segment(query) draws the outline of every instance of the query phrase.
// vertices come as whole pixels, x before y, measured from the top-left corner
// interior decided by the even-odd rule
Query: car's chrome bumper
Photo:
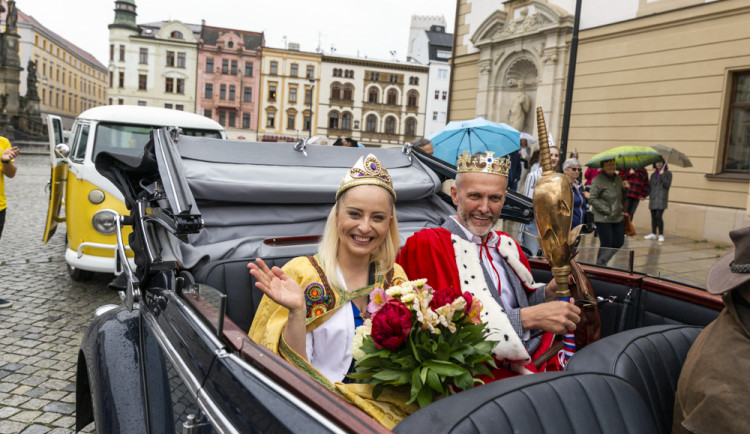
[[[116,270],[115,251],[116,245],[103,244],[86,242],[78,246],[78,250],[66,249],[65,258],[66,262],[71,266],[78,269],[96,272],[120,274],[121,270]],[[107,249],[112,251],[112,257],[97,256],[85,254],[81,251],[85,247],[90,247],[94,248]],[[135,270],[135,264],[133,258],[128,258],[131,268]],[[129,246],[126,246],[126,250],[131,250]]]

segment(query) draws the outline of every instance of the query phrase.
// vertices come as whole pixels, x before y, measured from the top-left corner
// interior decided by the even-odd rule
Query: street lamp
[[[308,79],[311,87],[310,88],[310,114],[309,129],[309,133],[308,138],[311,138],[312,125],[313,121],[313,100],[314,94],[315,80],[316,79],[309,75]]]

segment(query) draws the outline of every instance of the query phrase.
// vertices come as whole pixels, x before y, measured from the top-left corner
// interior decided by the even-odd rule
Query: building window
[[[181,32],[177,31],[173,31],[170,35],[170,38],[179,39],[183,39],[183,35]]]
[[[114,44],[110,44],[110,61],[114,61],[114,56],[115,46]],[[46,41],[44,41],[45,46],[46,45]]]
[[[268,99],[269,101],[274,102],[276,101],[276,85],[271,85],[269,86]]]
[[[233,41],[229,41],[228,44],[228,48],[234,48],[234,43]]]
[[[299,76],[298,75],[298,64],[294,63],[293,63],[290,68],[290,76],[295,77]]]
[[[235,127],[236,125],[236,112],[232,111],[230,111],[229,114],[229,123],[228,121],[229,127]]]
[[[232,60],[231,63],[231,75],[237,75],[237,69],[238,65],[237,60]]]
[[[184,111],[184,105],[180,104],[176,104],[175,106],[175,110]]]
[[[352,70],[346,70],[345,73],[345,78],[354,78],[354,71]]]
[[[750,173],[750,71],[745,71],[733,74],[732,81],[732,86],[731,99],[729,107],[729,116],[727,132],[726,147],[726,153],[724,165],[724,170],[728,172],[735,172]]]
[[[174,91],[174,79],[172,78],[166,78],[165,81],[165,92],[169,93],[173,93]]]
[[[371,103],[377,103],[378,101],[378,92],[376,88],[375,87],[371,87],[368,92],[368,102]]]
[[[230,101],[234,101],[235,99],[235,93],[236,89],[235,85],[230,85],[229,88],[229,99]]]
[[[388,134],[394,134],[395,132],[395,128],[396,122],[394,117],[390,116],[386,118],[385,125],[385,133]]]
[[[186,53],[182,52],[178,53],[177,54],[177,67],[181,68],[185,68],[186,66]]]
[[[226,84],[221,84],[220,87],[220,92],[219,99],[221,100],[225,100],[226,98]]]
[[[177,78],[179,79],[176,79],[176,93],[183,94],[185,93],[185,80],[181,78]]]
[[[447,98],[447,91],[442,91],[442,100],[446,100]]]
[[[295,130],[296,117],[295,113],[288,113],[287,116],[287,129],[291,130]]]
[[[204,117],[211,118],[212,118],[212,110],[210,109],[204,109]]]
[[[339,114],[336,112],[331,112],[329,115],[329,123],[328,128],[333,129],[338,129],[339,127]]]
[[[125,47],[124,45],[120,45],[119,48],[119,60],[121,61],[125,61]]]
[[[147,90],[147,75],[143,74],[140,74],[139,77],[139,90]]]
[[[140,48],[139,51],[139,63],[142,64],[147,64],[148,62],[148,49],[146,48]]]
[[[118,105],[124,105],[124,99],[120,98],[118,100]]]
[[[397,96],[397,92],[395,89],[391,89],[388,91],[387,98],[387,104],[392,105],[396,105]]]
[[[208,99],[212,99],[213,97],[213,84],[211,83],[206,83],[205,86],[204,94],[204,98]]]
[[[446,69],[438,69],[438,79],[447,79],[448,74],[448,70]]]
[[[434,99],[438,100],[440,95],[440,91],[436,89]]]
[[[373,81],[379,81],[379,73],[375,72],[371,72],[370,75],[370,80]]]
[[[339,85],[334,85],[332,86],[331,95],[331,99],[341,99],[341,86]]]
[[[139,105],[137,106],[147,106],[147,102],[143,100],[139,100],[137,104]]]
[[[411,78],[410,76],[409,83],[411,85],[418,85],[419,83],[419,78],[417,77],[412,76]]]
[[[407,101],[407,105],[410,107],[417,107],[417,93],[413,91],[412,91],[408,93]]]
[[[119,72],[118,82],[119,88],[124,88],[124,79],[125,75],[124,72]]]
[[[343,70],[336,68],[334,68],[332,72],[333,72],[333,77],[341,77],[341,71]]]
[[[218,116],[219,120],[218,121],[220,125],[225,126],[226,124],[226,115],[224,111],[223,110],[219,110],[218,112]]]
[[[277,75],[278,73],[278,62],[274,61],[271,61],[270,64],[270,74],[273,75]]]
[[[275,125],[275,113],[268,113],[266,127],[273,128]]]
[[[306,88],[305,91],[305,101],[304,103],[308,105],[312,105],[312,89],[310,88]]]
[[[375,132],[376,130],[377,123],[377,119],[375,115],[372,114],[367,116],[366,121],[366,128],[365,128],[367,132]]]
[[[246,113],[243,113],[242,118],[242,128],[245,129],[249,129],[250,127],[250,114]]]
[[[174,66],[175,64],[175,53],[172,51],[167,51],[166,54],[166,66]]]
[[[208,73],[213,73],[214,71],[214,58],[206,58],[206,65],[205,72]]]
[[[252,77],[253,75],[253,63],[251,62],[245,62],[245,68],[244,75],[247,77]]]
[[[311,79],[309,78],[314,78],[314,66],[312,65],[307,65],[306,70],[306,78]]]
[[[353,90],[352,86],[348,85],[345,85],[343,91],[343,99],[349,101],[353,100]]]
[[[351,122],[352,118],[350,113],[347,112],[343,113],[342,118],[341,129],[346,130],[351,130]]]
[[[229,70],[229,64],[228,59],[223,59],[222,62],[222,74],[228,74]]]
[[[311,115],[309,114],[305,114],[303,118],[303,130],[308,131],[312,130],[311,129]]]
[[[405,125],[406,127],[405,131],[405,135],[408,136],[412,137],[416,135],[416,120],[412,118],[408,118]]]
[[[114,85],[114,80],[113,71],[110,71],[109,74],[109,86],[111,89]]]
[[[399,81],[399,79],[398,75],[394,74],[391,74],[389,78],[390,83],[396,83],[396,85]]]
[[[243,90],[243,102],[252,102],[252,88],[250,87],[245,87]]]
[[[297,101],[297,89],[296,87],[292,87],[289,91],[289,102],[292,103],[296,103]]]

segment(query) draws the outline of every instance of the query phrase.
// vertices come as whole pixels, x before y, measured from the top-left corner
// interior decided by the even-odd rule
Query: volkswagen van
[[[62,123],[58,116],[46,115],[50,144],[51,173],[49,205],[43,241],[45,245],[55,232],[60,222],[65,222],[67,242],[65,257],[71,279],[84,280],[92,277],[95,272],[119,274],[115,259],[116,237],[112,217],[115,213],[122,214],[127,212],[122,195],[110,182],[95,171],[94,164],[97,155],[103,151],[116,152],[136,158],[141,155],[153,129],[163,127],[179,127],[181,135],[226,139],[226,133],[221,125],[206,117],[187,112],[151,107],[115,105],[96,107],[85,111],[78,116],[73,125],[67,143],[63,139]]]

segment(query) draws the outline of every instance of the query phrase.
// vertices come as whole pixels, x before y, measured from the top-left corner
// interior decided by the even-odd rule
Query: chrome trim
[[[79,246],[77,250],[77,256],[79,259],[83,257],[82,249],[85,247],[90,247],[95,248],[106,249],[116,251],[118,247],[116,244],[106,244],[90,242],[82,242]],[[132,251],[132,249],[128,246],[124,246],[124,249]]]
[[[141,296],[139,285],[139,279],[134,275],[127,257],[122,236],[122,224],[124,219],[125,218],[116,213],[113,219],[115,223],[116,229],[117,248],[116,252],[123,271],[126,275],[127,284],[125,305],[132,313],[134,304],[139,303]]]

